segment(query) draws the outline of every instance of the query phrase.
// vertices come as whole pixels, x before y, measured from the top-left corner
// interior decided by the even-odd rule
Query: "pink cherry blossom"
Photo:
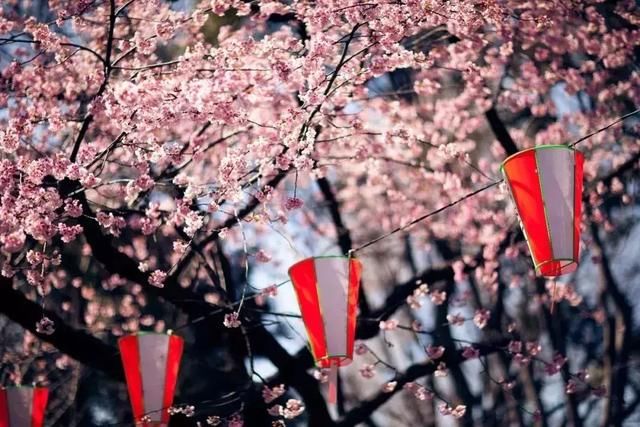
[[[371,364],[367,364],[363,366],[362,366],[359,371],[361,376],[366,379],[370,379],[374,377],[376,373],[375,368],[375,366]]]
[[[23,247],[26,240],[26,236],[23,232],[18,230],[10,234],[3,236],[1,242],[4,250],[9,253],[15,253],[20,251]]]
[[[416,389],[419,385],[418,383],[412,382],[408,382],[403,385],[403,389],[411,392]]]
[[[272,257],[268,253],[261,249],[255,255],[257,261],[263,263],[267,263],[271,261]]]
[[[397,382],[395,381],[391,381],[386,383],[381,387],[381,390],[386,393],[390,393],[394,391],[397,385]]]
[[[569,379],[565,387],[565,393],[569,394],[573,394],[575,393],[577,388],[577,384],[575,380],[573,379]]]
[[[446,291],[432,290],[431,293],[431,300],[433,304],[437,305],[441,305],[445,302],[447,295]]]
[[[431,359],[438,359],[442,357],[446,349],[442,346],[434,346],[430,345],[425,348],[428,357]]]
[[[270,285],[260,291],[260,294],[265,297],[274,298],[278,295],[278,287],[275,285]]]
[[[325,383],[328,381],[329,377],[329,373],[327,369],[314,369],[313,374],[314,378],[320,382],[321,383]]]
[[[297,417],[304,412],[305,408],[299,400],[295,399],[289,399],[286,403],[281,415],[286,419],[292,419]]]
[[[432,400],[434,396],[434,393],[421,386],[418,386],[414,391],[414,395],[417,399],[421,401],[428,400]]]
[[[182,255],[183,255],[189,245],[188,243],[180,240],[177,240],[173,242],[173,249],[177,254]]]
[[[479,350],[475,348],[472,346],[467,346],[463,348],[462,356],[466,359],[471,359],[478,358],[480,354]]]
[[[435,376],[438,377],[444,377],[448,376],[448,370],[445,363],[444,362],[440,362],[437,367],[436,371],[434,373]]]
[[[65,200],[65,204],[64,209],[65,213],[71,217],[77,218],[81,216],[82,214],[82,208],[78,200],[69,198]]]
[[[233,416],[228,419],[227,424],[228,427],[243,427],[244,425],[244,421],[240,414],[234,414]]]
[[[451,410],[451,415],[455,418],[461,418],[465,415],[466,411],[466,406],[464,405],[457,405],[456,407]]]
[[[417,400],[423,401],[428,400],[432,400],[434,395],[430,390],[428,390],[423,386],[414,382],[409,382],[404,385],[403,388],[408,391],[412,393]]]
[[[225,314],[223,323],[225,327],[230,328],[237,328],[241,326],[241,322],[239,319],[239,313],[235,312]]]
[[[53,321],[47,317],[43,317],[43,318],[39,320],[36,326],[36,331],[41,334],[46,335],[52,335],[55,331],[55,325]]]
[[[209,426],[217,426],[221,424],[222,423],[222,419],[218,416],[214,416],[216,415],[212,416],[208,416],[206,420],[206,424]]]
[[[476,311],[473,319],[476,326],[481,329],[485,328],[491,316],[491,312],[487,309],[480,309]]]
[[[294,210],[299,209],[303,206],[304,202],[300,199],[296,197],[290,197],[292,198],[287,198],[287,199],[284,206],[287,211],[291,211]]]
[[[59,223],[58,228],[62,242],[68,243],[74,240],[77,236],[83,232],[83,229],[81,225],[77,225],[69,226],[63,223]]]
[[[526,345],[526,349],[528,354],[532,356],[535,356],[539,354],[541,350],[541,345],[537,342],[527,342]]]
[[[455,314],[448,314],[447,317],[447,321],[453,326],[459,326],[463,325],[466,319],[461,315],[457,313]]]
[[[268,409],[268,413],[273,416],[281,416],[283,412],[284,409],[282,405],[274,405]]]
[[[393,319],[385,321],[381,321],[379,322],[379,326],[380,330],[387,331],[395,330],[396,329],[398,325],[398,321],[394,319]]]
[[[564,365],[566,363],[567,359],[563,356],[559,354],[556,354],[551,362],[545,364],[545,372],[549,375],[553,375],[557,374]]]
[[[262,394],[263,400],[268,404],[272,402],[284,394],[286,390],[284,385],[280,384],[279,386],[275,386],[271,388],[267,386],[263,386]]]
[[[448,405],[446,403],[442,403],[438,405],[438,410],[440,414],[444,416],[451,415],[452,415],[452,408]]]
[[[414,296],[413,295],[409,295],[411,296],[408,296],[406,301],[410,308],[414,309],[418,309],[422,307],[422,304],[420,300]]]
[[[508,347],[508,351],[512,353],[520,353],[522,350],[522,342],[518,341],[510,341]]]
[[[149,283],[152,285],[160,288],[164,287],[164,280],[165,282],[167,276],[166,272],[159,270],[154,270],[149,277]]]

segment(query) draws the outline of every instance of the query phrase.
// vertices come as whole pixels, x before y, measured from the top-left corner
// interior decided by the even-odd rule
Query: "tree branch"
[[[560,307],[552,313],[545,304],[540,304],[540,319],[545,328],[548,332],[550,338],[551,348],[562,355],[566,355],[566,340],[567,335],[566,324],[562,319]],[[571,427],[582,427],[582,421],[578,409],[578,400],[575,394],[565,394],[567,425]],[[538,296],[543,300],[546,293],[544,278],[538,277],[534,282]],[[563,386],[570,378],[570,373],[568,364],[566,362],[561,369],[561,374],[564,382]]]
[[[411,279],[403,283],[393,287],[393,291],[387,297],[384,304],[379,308],[371,312],[370,316],[378,321],[387,319],[392,316],[399,307],[406,303],[406,298],[413,293],[413,291],[419,287],[421,283],[436,283],[442,281],[454,280],[454,271],[450,265],[438,268],[427,270],[418,276]],[[356,336],[359,339],[367,339],[376,336],[379,332],[379,326],[377,322],[360,322],[357,327]]]
[[[599,228],[595,222],[591,221],[591,232],[596,254],[600,256],[599,271],[601,283],[602,301],[605,305],[609,295],[615,308],[615,317],[610,319],[605,326],[605,335],[608,346],[606,357],[609,361],[608,367],[610,371],[607,379],[609,392],[604,411],[605,420],[602,425],[622,425],[624,418],[624,397],[628,376],[628,364],[633,325],[633,314],[632,307],[620,287],[612,272],[609,259],[599,234]]]
[[[100,96],[106,88],[112,68],[111,59],[111,55],[115,26],[115,0],[110,0],[110,7],[109,26],[107,32],[106,55],[103,61],[104,71],[104,79],[102,84],[95,95],[93,97],[94,99]],[[74,144],[70,158],[70,162],[75,162],[82,142],[87,132],[89,126],[93,119],[92,114],[87,114],[83,122],[82,126]]]
[[[507,155],[511,155],[517,153],[518,149],[515,143],[511,137],[503,122],[499,117],[496,109],[497,108],[493,107],[484,113],[495,136],[505,151]]]
[[[328,205],[328,208],[336,230],[338,246],[343,254],[348,254],[352,247],[352,241],[350,232],[344,224],[340,210],[340,205],[331,187],[331,185],[327,178],[323,177],[316,181]],[[363,290],[361,289],[358,303],[360,311],[360,315],[364,317],[368,317],[370,312],[370,307]]]
[[[97,222],[91,219],[93,214],[83,192],[77,192],[79,183],[66,180],[60,183],[62,195],[67,195],[75,192],[75,196],[81,203],[84,213],[80,220],[87,240],[92,249],[94,257],[112,274],[118,274],[122,277],[142,285],[145,290],[170,302],[189,315],[192,320],[197,318],[205,320],[199,324],[199,328],[207,328],[211,331],[217,330],[221,333],[225,310],[212,310],[208,305],[191,304],[190,301],[202,299],[199,295],[178,285],[179,273],[169,277],[163,288],[152,287],[148,282],[149,274],[139,271],[136,262],[114,248],[111,237],[103,235]],[[324,426],[331,424],[331,419],[318,388],[318,383],[305,371],[308,365],[300,363],[283,348],[273,336],[261,325],[254,325],[249,335],[254,351],[264,355],[280,370],[283,380],[298,391],[307,405],[313,420],[313,425]],[[259,203],[255,199],[238,214],[246,217]],[[278,182],[284,178],[285,173],[283,172],[270,182]],[[213,241],[217,234],[208,237]],[[230,226],[236,224],[235,216]]]
[[[10,319],[32,333],[40,339],[49,343],[72,358],[87,366],[104,372],[116,381],[124,381],[124,375],[119,357],[119,352],[116,348],[109,345],[87,333],[70,327],[56,313],[43,309],[40,305],[30,300],[20,291],[13,289],[12,280],[0,276],[0,311]],[[36,323],[41,320],[43,315],[52,320],[55,326],[55,331],[50,335],[41,334],[36,331]]]
[[[320,177],[316,182],[328,205],[327,205],[336,229],[338,244],[342,253],[347,254],[352,247],[352,240],[349,231],[344,224],[340,210],[340,206],[328,180],[326,177]]]
[[[437,363],[429,362],[416,364],[408,368],[404,374],[398,376],[395,380],[397,384],[393,392],[380,392],[372,398],[364,401],[358,406],[348,412],[346,416],[337,423],[338,426],[343,427],[355,426],[365,421],[369,416],[398,392],[402,390],[404,385],[425,376],[433,374],[437,368]],[[509,339],[501,339],[494,342],[474,345],[475,348],[479,350],[481,357],[498,351],[509,343]],[[445,352],[442,360],[448,367],[459,366],[467,360],[462,356],[462,349],[454,352]]]
[[[599,180],[606,186],[610,185],[613,179],[622,175],[625,173],[638,167],[638,163],[640,160],[640,150],[633,155],[626,161],[601,179]]]
[[[254,196],[248,204],[238,212],[237,218],[233,216],[226,220],[218,229],[226,228],[230,228],[237,225],[238,219],[242,220],[251,213],[252,213],[261,202],[256,198]],[[266,185],[275,188],[287,175],[286,171],[281,171],[271,179]],[[217,238],[218,234],[217,232],[213,232],[212,234],[204,238],[199,244],[202,248]]]

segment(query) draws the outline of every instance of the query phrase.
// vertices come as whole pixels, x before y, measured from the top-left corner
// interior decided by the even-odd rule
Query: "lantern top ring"
[[[539,145],[522,150],[509,156],[501,163],[500,170],[504,174],[504,168],[507,163],[513,159],[521,155],[530,151],[535,151],[545,149],[564,149],[575,152],[577,154],[582,155],[582,152],[568,145],[562,144],[551,144],[547,145]]]
[[[321,259],[329,259],[333,258],[340,259],[350,259],[357,262],[358,264],[362,264],[361,263],[357,258],[353,256],[339,255],[327,255],[323,256],[316,256],[308,257],[295,263],[288,270],[289,275],[293,269],[294,270],[295,268],[301,264],[310,260]]]
[[[175,336],[179,338],[182,338],[178,335],[174,335],[176,334],[166,332],[144,331],[138,331],[136,332],[130,333],[122,336],[117,340],[120,340],[128,337],[135,336],[153,335],[170,336]]]
[[[45,387],[34,385],[9,385],[7,386],[2,386],[1,385],[0,390],[19,389],[43,389],[47,387]]]

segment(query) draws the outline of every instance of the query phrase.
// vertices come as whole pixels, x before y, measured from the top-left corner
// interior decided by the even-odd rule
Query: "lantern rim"
[[[338,255],[328,255],[324,256],[313,256],[305,258],[293,264],[288,270],[289,277],[290,275],[291,277],[291,271],[299,265],[310,260],[321,259],[328,259],[335,258],[348,259],[356,261],[361,267],[363,265],[362,264],[360,260],[352,256]]]
[[[555,258],[557,259],[552,259],[541,262],[535,265],[535,269],[545,278],[552,278],[559,277],[566,274],[576,271],[579,266],[579,262],[574,259],[568,258]],[[542,267],[548,264],[555,263],[553,262],[566,263],[560,267],[560,273],[556,275],[550,275],[542,274]]]
[[[543,149],[564,149],[572,151],[578,155],[583,155],[583,153],[575,148],[565,144],[549,144],[545,145],[539,145],[521,150],[509,156],[501,163],[500,167],[500,171],[504,174],[504,168],[508,162],[519,156],[523,154],[531,151],[535,151]]]
[[[332,361],[338,361],[338,367],[342,367],[347,366],[353,362],[353,358],[348,355],[328,355],[322,357],[315,360],[316,366],[323,368],[327,368],[326,362],[328,361],[330,367]]]

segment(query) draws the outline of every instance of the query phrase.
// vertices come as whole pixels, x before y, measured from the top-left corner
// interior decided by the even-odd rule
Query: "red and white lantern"
[[[536,270],[541,276],[554,277],[575,271],[579,261],[580,224],[581,218],[584,154],[565,145],[541,145],[517,153],[507,158],[503,163],[501,168],[514,201]]]
[[[48,389],[40,387],[17,386],[0,389],[0,427],[43,427],[45,412],[48,399]]]
[[[119,339],[119,346],[134,417],[137,424],[146,427],[164,427],[168,425],[170,416],[168,410],[172,405],[183,348],[183,339],[175,335],[144,332],[124,337]]]
[[[335,404],[336,396],[337,372],[338,367],[347,365],[352,361],[356,322],[356,315],[359,287],[362,269],[360,261],[352,257],[335,256],[309,258],[294,264],[288,271],[294,287],[309,340],[312,353],[318,367],[330,368],[330,386],[329,401]]]

